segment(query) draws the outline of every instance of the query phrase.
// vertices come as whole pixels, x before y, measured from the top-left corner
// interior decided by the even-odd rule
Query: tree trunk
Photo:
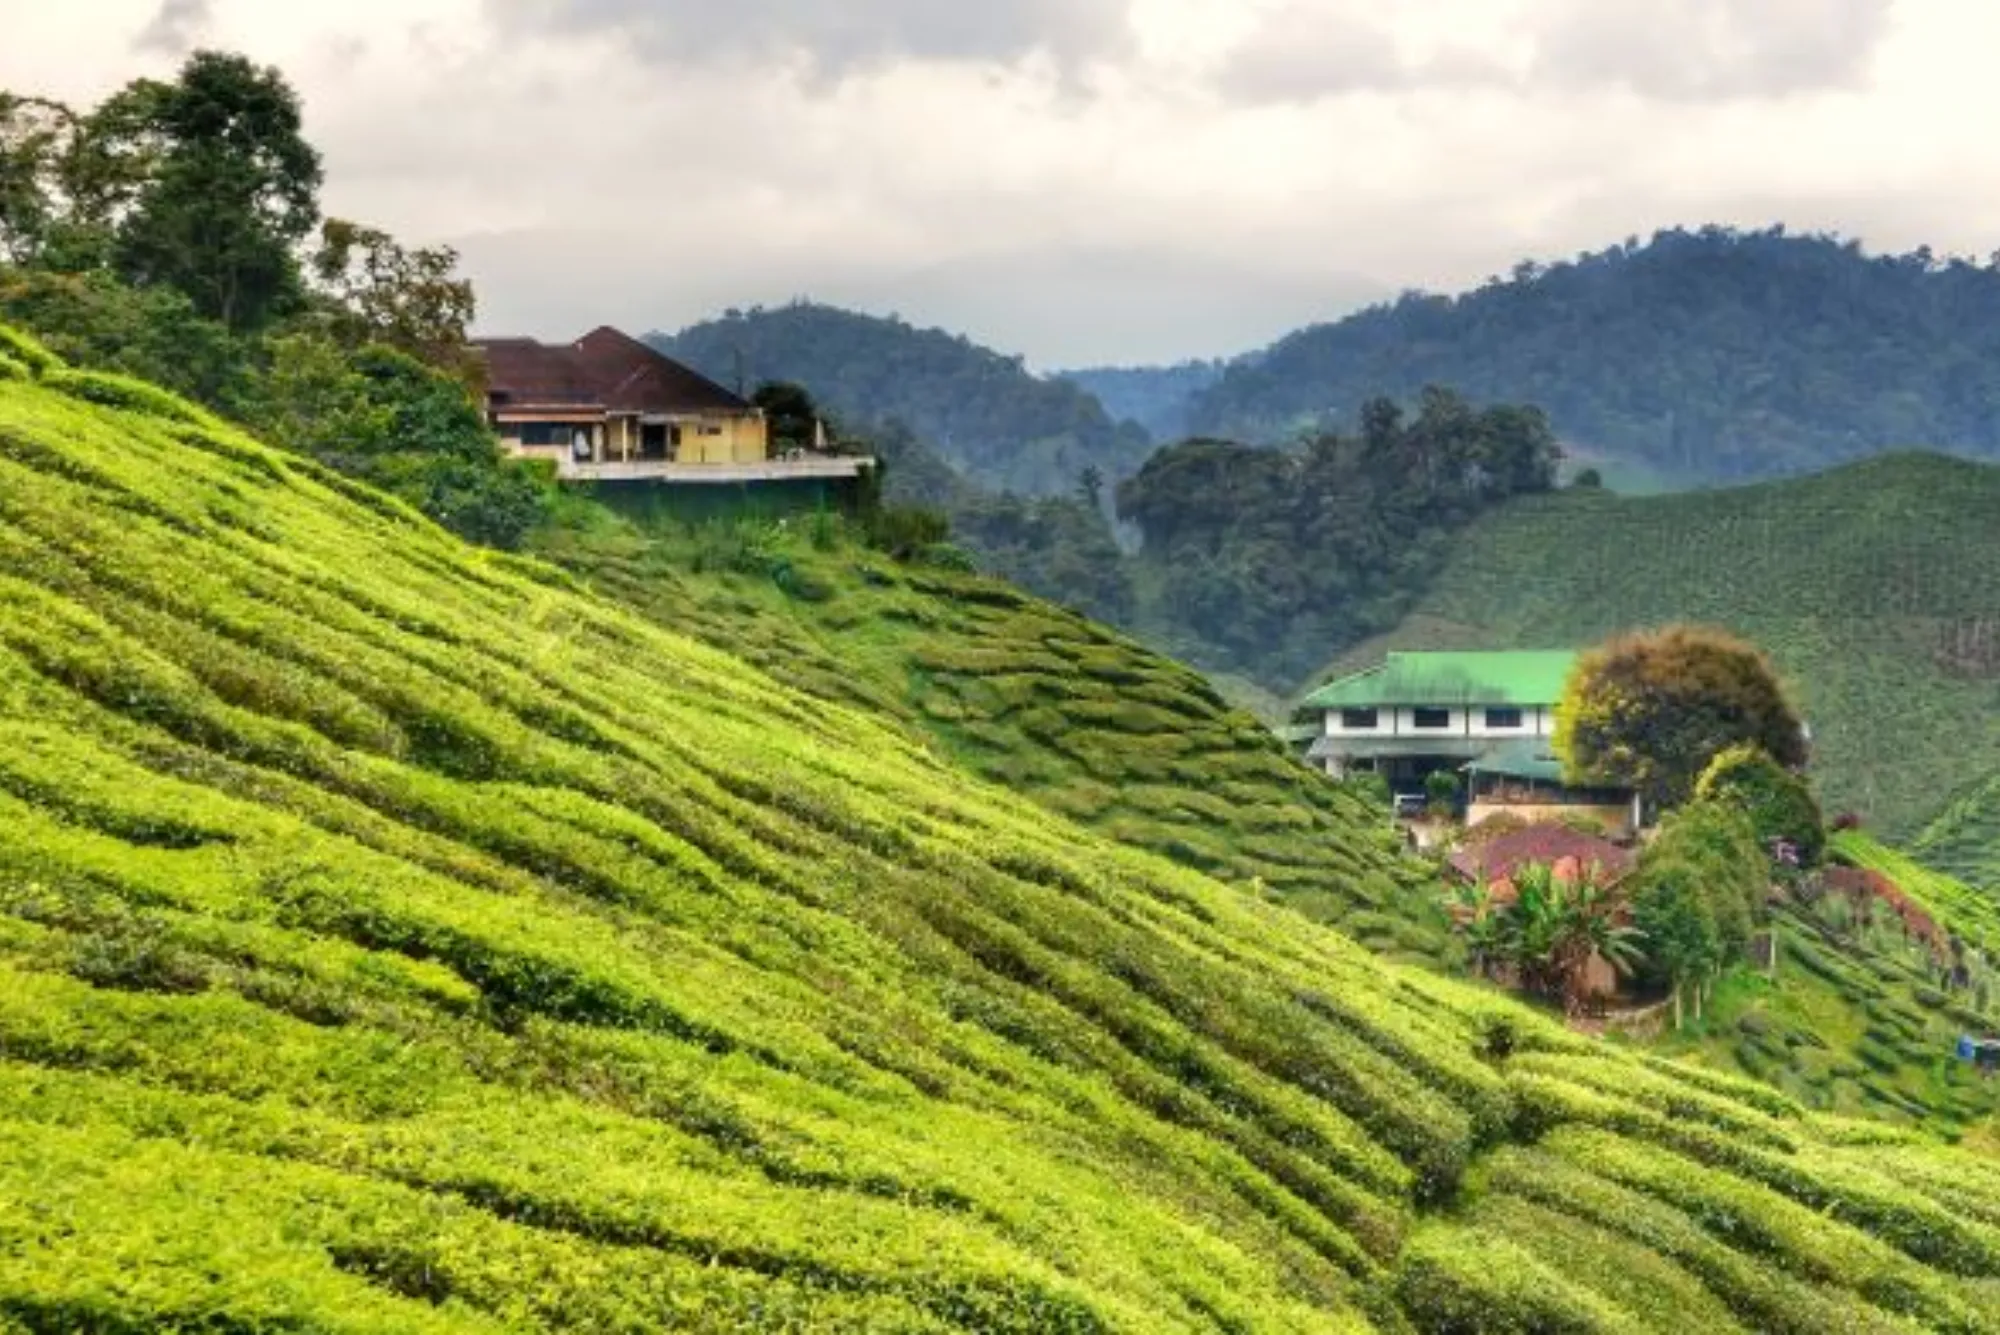
[[[1672,992],[1672,999],[1674,1014],[1674,1025],[1676,1032],[1680,1031],[1684,1025],[1682,988],[1677,981]]]

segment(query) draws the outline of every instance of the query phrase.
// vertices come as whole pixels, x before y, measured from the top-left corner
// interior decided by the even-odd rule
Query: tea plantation
[[[1202,676],[1113,630],[998,580],[930,565],[902,566],[867,550],[845,527],[824,516],[699,528],[584,512],[540,536],[542,552],[604,593],[662,624],[726,649],[811,694],[892,720],[978,774],[1131,847],[1144,848],[1248,890],[1269,892],[1382,953],[1434,964],[1455,958],[1434,870],[1406,859],[1387,815],[1298,764],[1258,719],[1228,706]]]
[[[0,393],[0,1331],[978,1330],[983,1331],[1983,1331],[2000,1329],[2000,1163],[1886,1126],[1813,1115],[1779,1092],[1577,1039],[1493,995],[1376,959],[1328,927],[989,785],[890,717],[798,689],[730,654],[590,594],[553,566],[469,550],[402,508],[134,383],[69,371],[9,338]],[[1335,803],[1326,824],[1367,876],[1374,836]]]

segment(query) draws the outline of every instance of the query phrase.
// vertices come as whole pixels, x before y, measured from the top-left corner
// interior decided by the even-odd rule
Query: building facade
[[[1336,778],[1366,771],[1381,774],[1401,800],[1423,795],[1433,773],[1450,772],[1461,794],[1461,812],[1472,823],[1503,810],[1530,821],[1586,816],[1619,834],[1630,833],[1636,814],[1629,791],[1566,785],[1551,749],[1557,705],[1576,657],[1571,651],[1447,653],[1393,652],[1379,666],[1336,680],[1310,695],[1300,708],[1317,722],[1307,756]]]

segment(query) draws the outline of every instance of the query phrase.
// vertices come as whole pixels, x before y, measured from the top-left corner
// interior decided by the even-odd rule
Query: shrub
[[[1732,803],[1748,813],[1760,841],[1768,847],[1780,839],[1795,848],[1801,866],[1817,866],[1825,852],[1825,831],[1819,807],[1804,777],[1787,770],[1756,746],[1740,745],[1719,753],[1697,781],[1695,792],[1699,799]]]

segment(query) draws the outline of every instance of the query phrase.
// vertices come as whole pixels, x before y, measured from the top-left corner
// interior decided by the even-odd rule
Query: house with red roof
[[[582,482],[727,483],[854,482],[873,466],[873,459],[814,449],[774,458],[766,414],[742,396],[616,329],[601,327],[568,344],[549,344],[518,336],[473,340],[485,376],[488,418],[511,454],[553,461],[560,479]]]

